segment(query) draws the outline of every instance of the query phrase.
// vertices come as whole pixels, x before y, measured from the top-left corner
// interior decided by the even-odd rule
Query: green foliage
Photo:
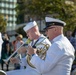
[[[24,20],[25,8],[24,0],[20,0],[22,1],[18,4],[17,5],[15,9],[17,13],[16,15],[17,19],[17,24],[24,23]]]
[[[4,19],[3,15],[0,14],[0,32],[5,32],[6,30],[6,21]]]
[[[76,4],[75,3],[73,4],[66,3],[66,0],[23,0],[21,5],[20,3],[17,7],[18,17],[20,15],[24,15],[24,14],[28,15],[29,13],[30,17],[33,16],[38,17],[36,18],[44,19],[45,16],[49,15],[53,15],[53,17],[58,18],[66,22],[67,24],[64,30],[66,31],[67,30],[73,30],[76,26]],[[20,20],[22,19],[20,18],[19,18]]]

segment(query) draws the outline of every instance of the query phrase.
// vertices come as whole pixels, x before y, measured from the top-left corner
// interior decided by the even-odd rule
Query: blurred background
[[[44,30],[43,29],[45,26],[45,20],[44,20],[46,16],[51,17],[57,18],[62,20],[66,22],[67,25],[64,28],[64,36],[65,34],[73,45],[76,50],[76,0],[0,0],[0,32],[2,33],[2,37],[3,36],[7,34],[8,38],[7,36],[7,41],[9,42],[5,43],[10,45],[11,54],[14,49],[13,43],[16,39],[16,36],[19,34],[21,34],[23,38],[20,40],[25,41],[27,38],[26,34],[23,30],[23,28],[28,22],[36,20],[34,21],[37,21],[39,28],[40,32],[44,34]],[[8,65],[6,65],[7,67],[7,71],[8,69]],[[76,64],[75,61],[74,64]]]

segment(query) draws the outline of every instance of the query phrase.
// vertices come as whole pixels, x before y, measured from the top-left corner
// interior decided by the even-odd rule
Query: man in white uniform
[[[1,31],[0,33],[0,58],[1,60],[1,56],[2,44],[3,43]]]
[[[1,31],[0,33],[0,58],[1,60],[1,56],[2,44],[3,43]],[[0,73],[0,75],[4,75],[3,71],[0,70],[2,73]]]
[[[39,71],[35,68],[35,66],[30,63],[30,58],[35,57],[33,56],[37,56],[41,59],[44,60],[46,56],[46,52],[51,44],[50,42],[44,35],[40,34],[37,24],[35,21],[29,23],[23,28],[26,33],[28,37],[28,39],[32,40],[31,41],[27,49],[27,54],[29,51],[29,49],[31,49],[35,48],[37,51],[38,52],[34,54],[34,52],[32,55],[28,55],[24,58],[21,59],[21,61],[16,58],[11,58],[11,61],[14,63],[20,63],[21,67],[27,66],[26,67],[26,69],[15,70],[6,72],[6,75],[23,75],[21,74],[26,75],[41,75]],[[26,51],[26,50],[23,46],[21,49],[22,52],[21,53]],[[34,62],[37,63],[37,61]]]
[[[45,18],[46,22],[46,28],[45,26],[46,34],[47,35],[49,39],[52,44],[48,50],[47,51],[45,60],[40,59],[39,57],[34,55],[34,57],[32,57],[31,62],[41,74],[42,75],[70,75],[70,73],[72,65],[74,58],[74,53],[75,51],[73,47],[69,41],[63,34],[63,28],[66,24],[66,23],[58,19],[50,18],[51,17],[47,17]],[[29,52],[30,56],[32,54],[31,51],[34,52],[35,52],[34,48],[32,51],[32,48]]]

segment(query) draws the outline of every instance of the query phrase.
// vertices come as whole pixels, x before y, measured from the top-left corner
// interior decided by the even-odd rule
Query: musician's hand
[[[26,53],[26,48],[25,47],[21,47],[18,51],[18,53],[22,53],[20,54]]]
[[[14,64],[17,63],[19,63],[19,59],[14,57],[10,59],[10,62]]]
[[[36,54],[37,49],[35,48],[30,47],[32,46],[28,46],[27,53],[27,54],[32,55],[32,54]]]

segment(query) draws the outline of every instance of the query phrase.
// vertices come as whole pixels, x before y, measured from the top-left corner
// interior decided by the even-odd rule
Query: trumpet
[[[11,54],[7,59],[3,59],[3,60],[6,64],[13,56],[18,57],[18,55],[21,59],[21,54],[18,53],[19,49],[23,46],[25,46],[27,49],[28,45],[27,42],[28,44],[28,38],[25,43],[24,43]]]

